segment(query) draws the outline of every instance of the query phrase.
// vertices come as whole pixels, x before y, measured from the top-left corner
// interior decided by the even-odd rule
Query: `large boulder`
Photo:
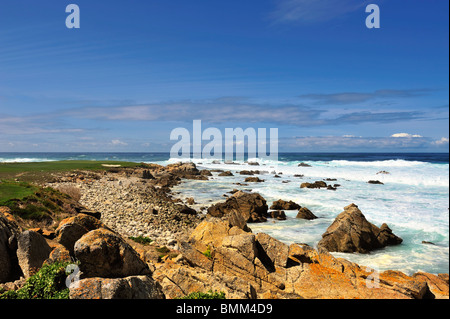
[[[267,221],[268,211],[268,207],[264,198],[260,194],[256,193],[249,193],[241,191],[238,191],[227,199],[225,202],[219,203],[208,208],[208,214],[214,217],[222,217],[229,214],[233,211],[236,211],[243,216],[245,221],[250,223],[253,222],[263,222]]]
[[[90,231],[97,229],[102,228],[108,229],[108,227],[95,217],[89,215],[83,214],[77,214],[79,215],[62,220],[56,230],[56,241],[63,245],[69,252],[73,255],[74,246],[75,242],[81,238],[82,236]]]
[[[345,208],[343,212],[337,216],[335,220],[328,228],[317,246],[331,252],[350,252],[367,253],[376,249],[382,248],[389,245],[396,245],[401,243],[402,239],[393,234],[391,229],[385,224],[380,228],[369,222],[355,204],[351,204]]]
[[[29,230],[27,230],[18,235],[18,244],[17,255],[19,264],[25,277],[28,278],[40,269],[44,262],[49,256],[52,250],[43,236],[36,232]]]
[[[21,273],[16,254],[17,244],[17,237],[21,230],[10,211],[8,207],[0,207],[0,283],[4,283],[16,279],[18,279]]]
[[[159,284],[150,277],[148,276],[130,276],[123,278],[89,278],[83,279],[77,282],[77,286],[71,287],[69,295],[70,299],[166,299]]]
[[[102,228],[89,232],[81,237],[75,244],[74,249],[75,258],[80,261],[80,269],[84,277],[98,277],[109,278],[124,277],[136,275],[146,275],[151,273],[147,264],[141,260],[137,252],[121,237],[112,231]]]

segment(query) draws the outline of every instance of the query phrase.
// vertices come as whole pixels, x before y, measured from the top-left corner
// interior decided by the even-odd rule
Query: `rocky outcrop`
[[[97,219],[89,215],[83,214],[79,214],[76,216],[65,219],[61,221],[56,231],[56,240],[61,244],[68,249],[71,254],[73,254],[73,249],[75,242],[81,238],[85,234],[92,230],[103,228],[109,228]]]
[[[159,284],[153,280],[150,276],[130,276],[123,278],[98,278],[100,277],[82,279],[77,284],[77,288],[71,288],[69,295],[70,299],[166,299]]]
[[[281,199],[278,200],[273,202],[272,206],[270,206],[270,209],[277,210],[297,210],[301,208],[302,207],[298,204],[290,200],[291,201],[285,201]]]
[[[332,224],[322,236],[317,246],[331,252],[350,252],[367,253],[373,250],[381,248],[390,245],[396,245],[401,243],[402,239],[393,234],[391,230],[385,223],[379,228],[367,221],[365,217],[354,203],[344,208],[344,212],[338,215]]]
[[[172,295],[191,292],[189,281],[198,289],[207,291],[205,286],[190,278],[201,268],[201,278],[209,278],[214,273],[215,285],[225,285],[228,293],[247,298],[256,296],[260,298],[320,298],[415,299],[432,298],[444,295],[449,283],[439,276],[418,274],[409,276],[397,271],[387,271],[379,273],[346,260],[334,257],[326,251],[320,252],[305,244],[295,244],[287,245],[264,233],[254,234],[229,225],[228,221],[215,218],[210,218],[199,225],[192,235],[188,244],[190,248],[200,252],[208,247],[211,255],[209,263],[202,266],[194,260],[196,255],[192,254],[186,255],[182,252],[183,259],[190,265],[187,269],[177,264],[165,263],[164,270],[157,270],[158,275],[166,278],[163,287]],[[232,287],[224,283],[225,278],[236,277]],[[182,287],[177,287],[176,283],[180,283]],[[248,293],[252,291],[256,294]]]
[[[308,208],[304,207],[303,207],[301,208],[300,208],[297,214],[296,218],[301,219],[312,220],[317,218]]]
[[[0,207],[0,277],[0,283],[4,283],[16,279],[18,279],[21,273],[16,254],[17,244],[17,237],[21,230],[10,211],[8,207]]]
[[[80,269],[84,278],[95,277],[113,278],[137,275],[142,275],[151,274],[147,264],[142,261],[136,251],[118,235],[108,229],[100,228],[89,232],[82,236],[74,245],[74,254],[76,259],[80,261]]]
[[[260,194],[256,193],[249,193],[241,191],[238,191],[228,198],[225,202],[219,203],[208,208],[208,215],[215,217],[222,217],[227,215],[234,211],[242,215],[245,221],[250,223],[253,222],[263,222],[267,221],[267,217],[268,207],[264,198]]]

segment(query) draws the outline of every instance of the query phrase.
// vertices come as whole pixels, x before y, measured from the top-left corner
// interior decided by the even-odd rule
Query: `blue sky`
[[[200,118],[204,127],[278,128],[280,151],[375,151],[396,152],[425,151],[448,152],[449,82],[448,1],[438,0],[255,0],[201,1],[197,0],[59,1],[4,0],[0,12],[0,151],[169,151],[174,142],[169,139],[171,130],[177,127],[192,129],[192,121]],[[381,13],[381,29],[367,29],[365,6],[370,3],[379,5]],[[78,4],[81,12],[81,29],[67,29],[65,7],[71,3]]]

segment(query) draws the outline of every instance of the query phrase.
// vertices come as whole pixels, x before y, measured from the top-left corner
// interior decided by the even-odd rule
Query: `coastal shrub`
[[[0,299],[69,299],[69,290],[66,286],[65,281],[67,277],[66,268],[70,262],[57,262],[50,265],[45,265],[35,274],[29,278],[23,287],[15,291],[7,291],[0,295]]]
[[[226,299],[226,295],[225,292],[219,292],[210,290],[207,293],[199,292],[190,293],[190,294],[183,297],[177,299]]]

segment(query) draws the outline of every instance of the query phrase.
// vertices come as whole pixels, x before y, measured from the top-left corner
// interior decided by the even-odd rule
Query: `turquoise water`
[[[357,204],[368,220],[378,226],[386,222],[395,234],[403,238],[403,244],[376,251],[366,255],[358,254],[332,253],[335,255],[381,271],[389,269],[399,270],[409,274],[419,271],[434,273],[449,273],[449,154],[414,153],[410,154],[356,153],[287,153],[279,155],[279,162],[252,160],[259,162],[260,166],[251,166],[245,163],[237,165],[223,164],[214,164],[212,160],[194,160],[200,168],[231,170],[235,172],[242,170],[259,170],[267,172],[259,176],[265,183],[251,183],[247,186],[238,186],[233,183],[243,183],[246,176],[218,177],[216,172],[208,181],[186,181],[174,189],[180,198],[195,197],[197,208],[206,207],[216,202],[226,200],[222,195],[235,188],[252,190],[261,194],[269,204],[278,199],[292,200],[303,206],[308,207],[319,219],[311,221],[295,219],[297,211],[286,211],[287,220],[250,225],[254,232],[265,232],[287,243],[305,243],[315,246],[325,231],[344,207],[352,203]],[[0,162],[24,162],[72,159],[99,160],[114,160],[158,163],[164,165],[175,161],[169,159],[169,153],[0,153]],[[337,178],[327,184],[342,184],[336,191],[321,189],[300,189],[300,183],[326,179],[324,178]],[[367,184],[368,180],[380,180],[384,185]],[[308,163],[313,167],[297,167],[300,162]],[[422,241],[432,242],[436,245],[422,245]],[[273,172],[282,173],[280,178],[275,178]],[[295,174],[303,174],[303,178],[294,177]],[[385,170],[390,174],[376,174]]]

